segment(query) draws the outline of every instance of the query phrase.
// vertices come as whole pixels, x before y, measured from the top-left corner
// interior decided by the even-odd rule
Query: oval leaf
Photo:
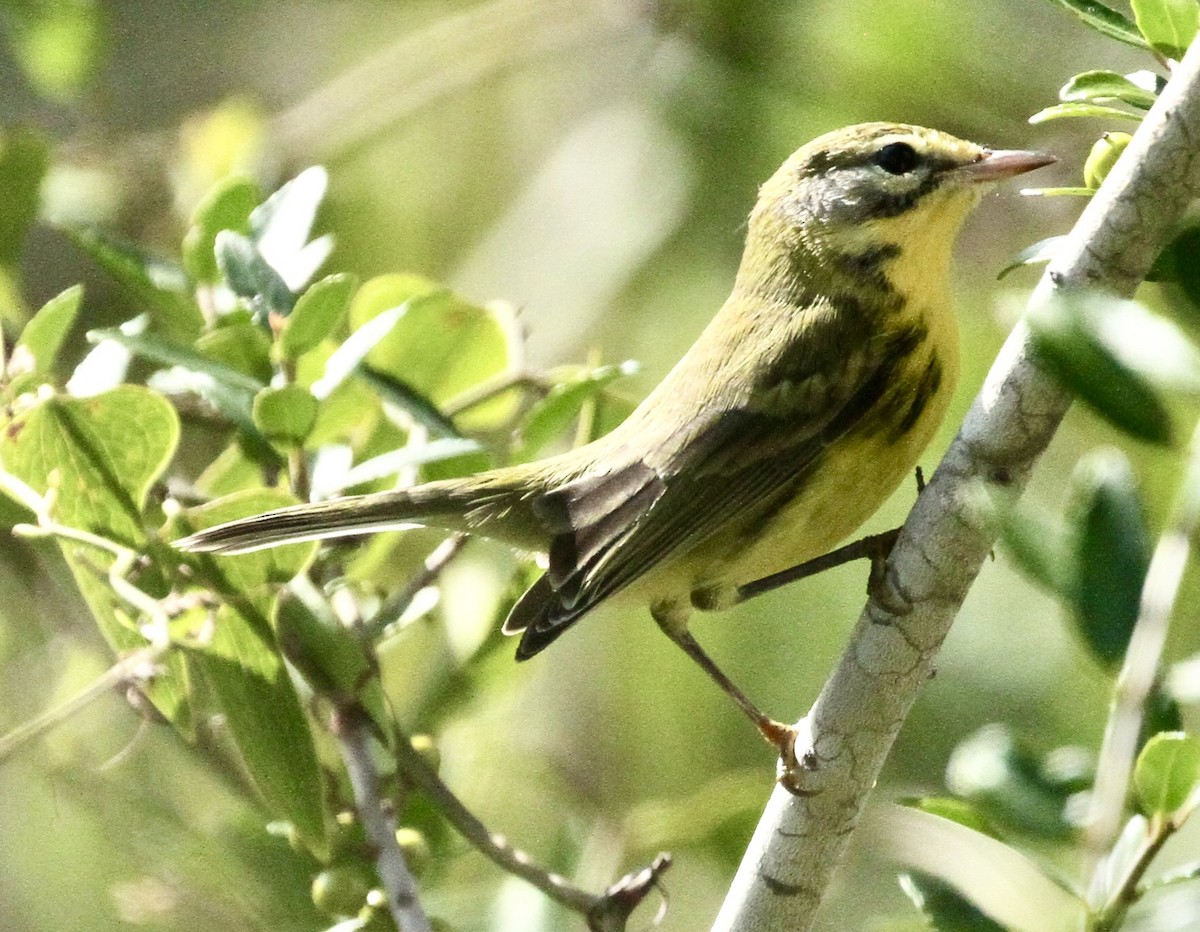
[[[250,777],[274,817],[290,821],[311,851],[320,858],[327,853],[323,782],[312,734],[300,702],[265,620],[242,613],[226,602],[218,607],[211,642],[192,652],[218,700],[230,732],[244,760]]]
[[[1039,358],[1067,388],[1120,429],[1149,442],[1165,444],[1171,440],[1170,417],[1152,382],[1192,389],[1200,378],[1196,351],[1173,325],[1131,302],[1090,294],[1062,294],[1035,307],[1027,317]]]
[[[1027,120],[1032,124],[1037,124],[1065,118],[1080,118],[1089,117],[1107,119],[1117,119],[1134,122],[1140,122],[1141,115],[1116,108],[1093,103],[1069,102],[1050,106],[1036,113]]]
[[[219,278],[215,249],[217,234],[226,229],[245,234],[250,231],[249,216],[261,200],[261,193],[256,183],[246,178],[234,176],[225,178],[208,191],[192,215],[189,228],[184,238],[182,252],[184,266],[196,282],[213,283]]]
[[[1143,811],[1148,815],[1168,816],[1184,805],[1195,790],[1200,776],[1200,741],[1181,732],[1165,732],[1153,736],[1142,749],[1135,764],[1134,782]]]
[[[1181,59],[1195,37],[1200,24],[1200,5],[1194,0],[1131,0],[1131,6],[1133,10],[1137,27],[1156,51],[1171,59]]]
[[[1147,48],[1147,43],[1133,22],[1117,11],[1095,0],[1057,0],[1060,4],[1073,12],[1092,28],[1109,37],[1140,48]]]
[[[344,315],[357,284],[356,276],[335,273],[311,285],[298,300],[287,320],[280,335],[280,348],[285,357],[294,359],[317,346],[333,331]]]
[[[1155,94],[1144,89],[1125,76],[1111,71],[1096,70],[1081,73],[1074,76],[1060,89],[1059,96],[1063,102],[1095,102],[1104,103],[1116,101],[1126,103],[1147,111],[1157,99]]]
[[[49,372],[61,346],[77,317],[83,295],[82,287],[77,285],[69,288],[50,300],[31,318],[22,331],[10,363],[10,374],[16,374],[15,369],[41,376]]]
[[[1139,614],[1142,588],[1150,562],[1151,544],[1132,472],[1127,460],[1117,451],[1101,451],[1082,461],[1074,479],[1072,508],[1076,545],[1075,565],[1077,572],[1072,598],[1075,620],[1087,644],[1102,663],[1114,668],[1122,661]]]
[[[289,385],[278,388],[263,389],[255,397],[253,404],[253,416],[255,424],[266,437],[299,447],[310,433],[316,421],[318,402],[307,389],[296,385]]]

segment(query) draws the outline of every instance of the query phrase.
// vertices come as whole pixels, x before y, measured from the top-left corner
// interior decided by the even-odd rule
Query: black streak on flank
[[[911,356],[926,339],[929,333],[923,324],[915,323],[900,328],[889,334],[880,354],[879,362],[870,376],[853,395],[834,419],[826,426],[823,435],[826,442],[831,442],[848,432],[875,433],[902,416],[899,410],[905,399],[897,395],[895,390],[901,371]]]
[[[936,394],[941,385],[942,377],[942,369],[939,358],[935,355],[929,361],[917,387],[908,410],[893,431],[891,439],[897,440],[915,426],[928,403]]]

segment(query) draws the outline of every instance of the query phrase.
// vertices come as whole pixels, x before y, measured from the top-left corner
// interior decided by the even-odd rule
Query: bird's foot
[[[867,589],[869,598],[892,616],[905,616],[912,611],[913,603],[899,588],[889,575],[887,561],[897,536],[894,532],[886,535],[878,535],[874,540],[876,544],[870,554],[871,565]]]

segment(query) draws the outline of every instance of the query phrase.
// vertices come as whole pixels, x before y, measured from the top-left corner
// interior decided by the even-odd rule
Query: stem
[[[390,596],[368,621],[363,624],[361,633],[365,639],[372,640],[378,637],[388,625],[403,615],[419,592],[434,583],[443,570],[467,543],[468,537],[465,533],[455,533],[441,542],[426,559],[421,570],[408,580],[405,586]]]
[[[389,803],[386,807],[379,789],[379,779],[371,755],[365,713],[355,706],[336,707],[331,719],[331,730],[337,740],[350,780],[359,817],[374,850],[376,868],[386,891],[389,911],[398,928],[408,932],[432,932],[432,928],[420,902],[415,881],[406,863],[396,837],[397,824]]]
[[[1191,447],[1191,459],[1170,528],[1159,538],[1144,581],[1139,613],[1117,681],[1097,763],[1097,774],[1086,818],[1085,846],[1090,860],[1094,889],[1097,872],[1104,870],[1103,856],[1116,841],[1124,815],[1146,707],[1158,676],[1170,622],[1190,553],[1190,539],[1200,521],[1200,512],[1195,491],[1200,483],[1200,427],[1196,428]]]
[[[1128,911],[1138,900],[1142,893],[1139,884],[1146,871],[1166,842],[1179,829],[1183,819],[1170,818],[1151,823],[1151,833],[1103,909],[1089,923],[1090,932],[1110,932],[1120,927]]]
[[[0,737],[0,762],[4,761],[24,745],[43,736],[87,706],[99,697],[108,693],[117,686],[132,681],[144,682],[152,678],[158,662],[167,646],[154,644],[140,649],[121,659],[79,693],[55,707],[43,712]]]

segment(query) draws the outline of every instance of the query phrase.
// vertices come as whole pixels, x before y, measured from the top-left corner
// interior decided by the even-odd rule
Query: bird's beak
[[[975,183],[994,182],[1048,165],[1057,161],[1056,157],[1041,152],[1018,150],[985,150],[979,159],[958,169],[968,181]]]

